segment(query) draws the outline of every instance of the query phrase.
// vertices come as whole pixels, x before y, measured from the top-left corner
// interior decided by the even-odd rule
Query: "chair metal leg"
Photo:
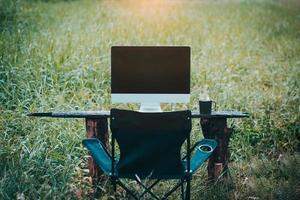
[[[190,200],[190,184],[191,180],[192,179],[188,178],[186,188],[186,198],[184,199],[189,200]]]
[[[143,184],[137,176],[136,175],[136,179],[135,179],[139,185],[140,185],[144,188],[145,192],[149,193],[154,199],[159,200],[161,200],[150,190],[152,189],[150,189]]]
[[[177,188],[181,186],[182,182],[181,180],[180,182],[176,184],[173,188],[162,197],[161,200],[164,200],[168,198]]]
[[[186,199],[184,195],[184,180],[182,180],[174,186],[171,190],[166,193],[165,194],[161,199],[162,200],[166,200],[173,192],[177,190],[178,187],[181,187],[181,191],[182,195],[181,193],[182,200],[185,200]],[[138,179],[137,181],[145,190],[139,197],[139,199],[144,196],[145,193],[148,193],[153,197],[158,200],[160,199],[153,193],[152,193],[151,189],[161,180],[157,180],[149,187],[148,188],[142,184]]]
[[[181,199],[184,200],[185,200],[184,191],[184,181],[182,181],[181,188]]]
[[[116,183],[120,185],[127,193],[131,195],[134,199],[139,200],[139,198],[129,189],[119,180],[118,179]]]
[[[120,185],[125,191],[135,199],[138,200],[142,198],[146,193],[150,194],[152,197],[153,198],[157,200],[160,200],[160,198],[154,194],[151,190],[160,180],[160,179],[157,180],[148,187],[146,187],[137,177],[136,179],[137,183],[141,186],[143,187],[144,191],[138,196],[137,196],[119,180],[115,180],[116,185]],[[190,200],[190,179],[184,180],[186,179],[182,179],[169,191],[166,193],[164,195],[161,199],[161,200],[165,200],[175,191],[180,187],[181,187],[181,199],[184,200]],[[184,185],[185,181],[187,182],[185,192],[184,189]]]
[[[111,180],[113,188],[113,190],[115,193],[117,189],[117,185],[116,180],[117,179],[113,178]]]
[[[148,187],[149,191],[150,190],[158,183],[160,183],[158,182],[162,179],[159,179],[157,180]],[[143,190],[145,191],[141,194],[140,193],[139,199],[141,199],[147,192],[148,194],[147,190]]]

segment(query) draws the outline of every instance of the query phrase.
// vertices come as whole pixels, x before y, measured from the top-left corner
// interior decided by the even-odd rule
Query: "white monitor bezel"
[[[146,93],[148,94],[140,93],[112,93],[111,96],[112,103],[188,103],[190,100],[190,94],[152,94]]]

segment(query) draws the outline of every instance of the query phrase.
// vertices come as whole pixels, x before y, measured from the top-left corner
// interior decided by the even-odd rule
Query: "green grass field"
[[[70,119],[29,118],[25,115],[29,112],[40,111],[107,110],[111,108],[110,97],[110,49],[112,45],[191,45],[192,56],[191,102],[187,105],[164,105],[164,110],[181,109],[197,109],[198,96],[207,91],[210,97],[218,103],[218,110],[237,110],[250,112],[252,116],[248,119],[230,121],[235,128],[231,144],[231,156],[230,169],[233,180],[231,184],[218,183],[212,186],[205,184],[206,172],[205,166],[198,172],[192,182],[192,199],[300,199],[300,114],[300,3],[295,0],[214,0],[198,1],[194,0],[116,1],[76,0],[62,1],[0,0],[0,193],[0,199],[90,199],[92,188],[87,171],[87,152],[80,143],[85,136],[84,120]],[[101,192],[99,199],[126,199],[124,191],[120,190],[114,195],[107,183],[99,186]],[[194,121],[193,137],[194,141],[202,135],[197,121]],[[137,108],[136,104],[114,105],[125,108]],[[159,194],[170,183],[166,183],[156,189]],[[180,195],[176,194],[170,199],[178,199]]]

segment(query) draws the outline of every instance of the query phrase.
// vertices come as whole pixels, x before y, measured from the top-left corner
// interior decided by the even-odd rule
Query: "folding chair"
[[[125,110],[113,109],[111,111],[110,126],[112,134],[111,147],[111,156],[101,142],[97,139],[87,139],[83,140],[83,144],[90,152],[97,165],[110,177],[115,187],[118,185],[128,192],[134,199],[140,199],[148,193],[153,199],[161,199],[156,195],[152,191],[153,187],[161,180],[177,179],[178,183],[161,197],[162,199],[166,199],[181,186],[181,198],[190,200],[190,185],[191,177],[195,172],[213,152],[217,145],[216,140],[204,139],[198,142],[192,147],[190,144],[191,118],[191,111],[164,112],[160,113],[143,113]],[[122,178],[133,179],[145,190],[138,195],[128,188]],[[148,187],[140,180],[145,179],[157,179]],[[186,140],[186,155],[181,159],[181,147]],[[120,153],[119,160],[116,155],[115,139],[119,147]],[[190,153],[195,150],[192,157]]]

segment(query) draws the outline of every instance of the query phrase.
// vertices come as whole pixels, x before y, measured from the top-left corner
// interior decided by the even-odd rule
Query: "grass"
[[[206,169],[202,168],[193,180],[192,193],[193,199],[300,199],[299,153],[300,71],[300,4],[296,1],[247,0],[189,1],[91,1],[58,1],[0,0],[0,180],[0,199],[89,199],[92,187],[87,172],[86,159],[87,151],[82,148],[81,141],[85,136],[84,121],[73,119],[42,119],[26,117],[26,113],[35,111],[106,110],[111,109],[110,98],[110,49],[112,45],[189,45],[192,49],[192,59],[191,102],[187,105],[164,105],[165,110],[190,108],[197,109],[198,95],[208,91],[211,98],[218,102],[218,110],[237,110],[250,112],[252,116],[248,119],[230,121],[235,126],[235,132],[231,141],[231,160],[230,167],[234,184],[218,184],[210,187],[205,184]],[[102,192],[100,199],[124,198],[125,193],[120,190],[115,198],[107,185],[100,185]],[[202,136],[195,120],[194,127],[194,140]],[[117,105],[124,108],[136,108],[137,104]],[[168,187],[168,184],[162,184],[160,188]],[[172,199],[180,197],[176,194]]]

